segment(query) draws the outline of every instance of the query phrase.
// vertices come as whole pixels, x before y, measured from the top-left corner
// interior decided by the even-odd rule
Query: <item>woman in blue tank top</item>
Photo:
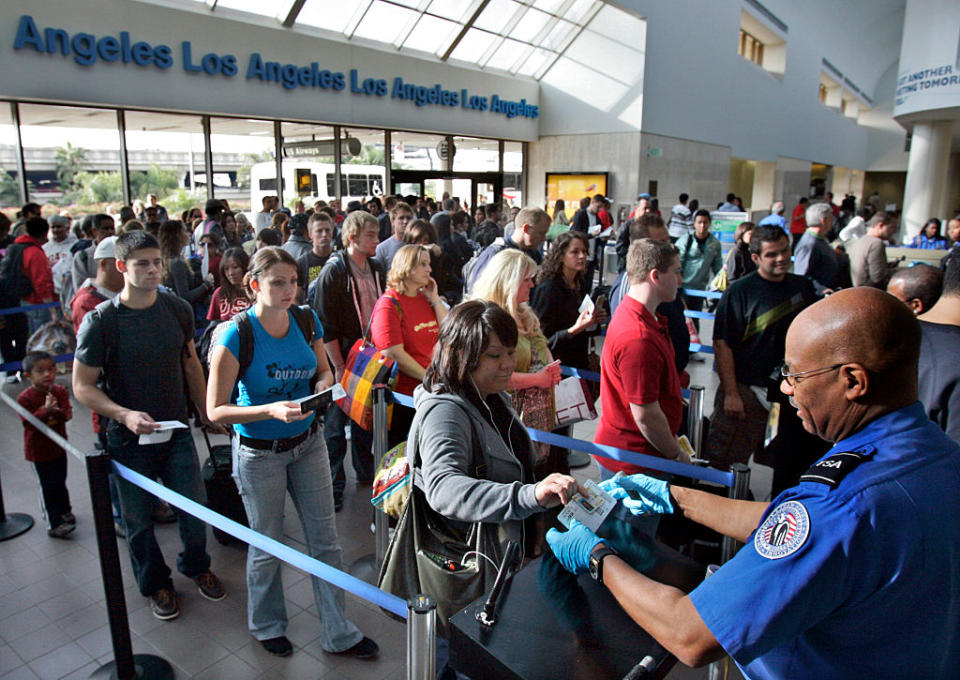
[[[334,381],[322,346],[322,328],[315,313],[310,312],[314,333],[308,341],[290,308],[297,295],[297,264],[289,253],[273,246],[256,251],[243,282],[256,304],[231,321],[211,351],[211,367],[206,409],[212,421],[233,425],[233,474],[253,530],[281,541],[285,500],[289,491],[301,521],[309,554],[335,568],[342,568],[342,553],[336,532],[332,484],[328,459],[316,412],[303,413],[295,400],[329,388]],[[285,635],[287,620],[281,576],[281,560],[250,545],[247,560],[248,620],[251,633],[271,655],[288,656],[294,648]],[[344,593],[313,576],[312,583],[321,625],[321,647],[326,652],[366,658],[376,655],[378,646],[344,617]],[[240,375],[240,334],[236,325],[241,316],[250,325],[254,347],[249,367]],[[235,384],[239,388],[236,404],[230,402]]]

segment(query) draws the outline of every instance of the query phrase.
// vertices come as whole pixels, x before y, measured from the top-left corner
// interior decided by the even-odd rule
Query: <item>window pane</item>
[[[470,17],[481,0],[433,0],[428,9],[429,13],[457,22],[466,22]]]
[[[351,128],[340,131],[350,140],[348,144],[351,151],[356,149],[357,153],[344,153],[342,160],[342,172],[350,175],[344,200],[347,202],[355,200],[368,203],[370,198],[382,196],[385,192],[385,144],[383,131],[358,128]]]
[[[549,52],[545,50],[535,49],[532,53],[527,56],[521,64],[518,70],[518,75],[529,76],[534,76],[545,64],[547,60],[556,56],[555,53]]]
[[[251,181],[251,171],[254,165],[261,163],[274,164],[275,146],[272,121],[263,120],[224,118],[211,118],[211,145],[214,173],[214,196],[219,199],[226,199],[234,212],[240,211],[244,212],[259,211],[263,205],[259,199],[254,202]],[[276,182],[275,173],[270,173],[271,177],[258,179],[257,191],[269,191],[276,194]]]
[[[369,3],[369,0],[361,2],[329,2],[329,0],[307,0],[297,17],[296,24],[300,24],[342,33],[361,16]]]
[[[433,135],[398,131],[391,134],[392,149],[392,167],[396,169],[419,170],[443,170],[446,166],[439,156],[438,147],[444,138],[442,135]]]
[[[450,21],[424,14],[421,18],[414,29],[403,44],[403,48],[432,53],[440,52],[448,47],[460,29],[459,25]]]
[[[475,29],[470,29],[455,49],[451,56],[452,58],[474,64],[480,61],[480,60],[487,50],[499,38],[493,34]]]
[[[504,70],[508,70],[514,66],[526,53],[532,52],[532,46],[509,39],[505,39],[501,45],[495,52],[485,65],[486,67]]]
[[[540,41],[539,45],[544,48],[555,50],[561,50],[573,35],[577,28],[574,24],[565,21],[559,20],[544,39]]]
[[[319,199],[329,203],[337,196],[333,179],[335,170],[334,159],[335,141],[333,127],[299,123],[283,122],[281,126],[283,160],[282,165],[282,176],[283,204],[293,210],[301,200],[308,209]],[[263,195],[277,195],[275,161],[256,163],[251,170],[251,201],[254,210],[261,210]],[[273,188],[260,189],[259,182],[262,178],[272,181]]]
[[[523,144],[519,142],[508,142],[504,144],[503,170],[504,174],[504,201],[513,206],[524,207],[523,184]]]
[[[204,146],[201,117],[174,114],[128,111],[125,116],[127,145],[133,197],[143,199],[147,193],[158,193],[159,203],[165,207],[170,219],[180,219],[182,211],[193,210],[201,214],[206,195],[204,188],[207,180],[204,168]]]
[[[457,136],[454,140],[455,152],[453,170],[458,171],[489,172],[499,172],[499,144],[497,140]]]
[[[512,30],[509,35],[514,39],[527,42],[532,42],[551,18],[548,14],[539,11],[535,9],[529,8],[524,14],[520,20]]]
[[[354,36],[382,42],[393,43],[406,32],[418,16],[415,11],[394,5],[376,1],[368,10],[355,31]]]
[[[279,2],[269,3],[265,3],[260,0],[218,0],[216,7],[218,9],[222,7],[232,9],[238,10],[262,16],[274,17],[282,21],[286,18],[292,5],[291,0],[282,0]]]
[[[502,33],[506,26],[510,23],[517,12],[523,9],[521,5],[513,0],[491,0],[478,18],[474,25],[478,28],[498,33]]]
[[[10,104],[6,102],[0,102],[0,208],[11,220],[15,222],[15,214],[21,205],[21,198],[19,192],[18,176],[16,156],[16,131],[12,123]]]

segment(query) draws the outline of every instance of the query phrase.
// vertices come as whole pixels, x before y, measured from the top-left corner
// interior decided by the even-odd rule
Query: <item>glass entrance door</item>
[[[503,197],[503,179],[499,173],[483,173],[459,172],[403,170],[393,170],[391,174],[392,182],[392,193],[402,196],[414,195],[420,197],[431,197],[439,203],[445,193],[460,199],[461,207],[468,208],[472,213],[477,205],[501,201]]]

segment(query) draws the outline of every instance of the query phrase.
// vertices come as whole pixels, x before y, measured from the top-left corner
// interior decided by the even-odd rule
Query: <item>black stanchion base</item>
[[[0,541],[4,541],[13,538],[22,534],[29,530],[34,524],[33,518],[29,515],[22,513],[11,513],[5,515],[5,521],[0,522]]]
[[[136,673],[135,677],[139,680],[173,680],[175,676],[172,666],[164,659],[155,655],[143,654],[135,654],[133,658]],[[116,664],[114,660],[97,669],[89,676],[90,680],[110,680],[118,678]]]
[[[371,584],[376,585],[379,578],[379,568],[376,562],[376,556],[372,553],[359,558],[350,565],[347,570],[350,574],[359,579]]]
[[[585,453],[577,451],[568,451],[567,462],[570,469],[575,469],[589,466],[592,461],[592,457]]]

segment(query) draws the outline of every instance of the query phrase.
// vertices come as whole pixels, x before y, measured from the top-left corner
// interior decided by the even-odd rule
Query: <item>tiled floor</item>
[[[113,657],[83,462],[71,458],[68,483],[79,528],[66,541],[47,537],[38,509],[37,488],[31,467],[23,460],[21,426],[11,408],[0,403],[0,476],[6,512],[28,512],[37,522],[26,534],[0,543],[0,680],[83,678]],[[181,617],[168,623],[155,619],[134,584],[124,543],[119,544],[129,622],[134,652],[160,655],[172,664],[178,678],[231,679],[284,678],[393,680],[405,677],[405,626],[384,616],[380,610],[348,593],[346,614],[382,647],[375,661],[362,661],[325,654],[319,647],[319,627],[309,581],[304,573],[285,566],[284,582],[290,626],[287,633],[297,649],[290,658],[281,659],[268,655],[248,633],[245,622],[245,548],[221,545],[211,538],[208,542],[213,570],[222,578],[229,594],[225,600],[215,604],[201,597],[192,582],[176,573],[173,580],[181,596]],[[370,525],[369,487],[357,487],[348,479],[345,509],[336,516],[347,565],[374,550]],[[93,446],[88,410],[74,402],[74,417],[67,427],[70,441],[82,451]],[[179,541],[176,525],[159,525],[156,532],[169,564],[175,564]],[[707,384],[711,396],[717,380],[708,362],[690,364],[695,383]],[[302,548],[300,525],[290,505],[285,529],[289,544]],[[706,671],[677,667],[670,678],[706,678]],[[581,423],[574,436],[592,440],[592,426]],[[6,385],[3,391],[15,396],[22,387]],[[69,386],[68,376],[61,376],[60,383]]]

